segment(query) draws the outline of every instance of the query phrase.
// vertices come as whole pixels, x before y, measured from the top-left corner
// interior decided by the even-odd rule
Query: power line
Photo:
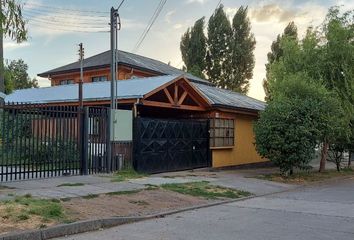
[[[37,13],[38,14],[48,13],[53,14],[61,14],[66,16],[71,15],[79,15],[85,17],[106,18],[109,18],[107,17],[109,16],[95,13],[90,13],[77,11],[77,12],[64,11],[52,9],[47,8],[29,7],[24,6],[23,9],[25,11],[32,11]]]
[[[91,21],[97,23],[101,22],[102,23],[107,23],[109,22],[109,18],[108,17],[100,18],[93,15],[89,16],[68,15],[68,14],[61,13],[55,12],[46,12],[44,13],[40,11],[37,12],[36,10],[32,9],[23,9],[23,13],[28,13],[26,14],[31,15],[34,17],[38,17],[55,18],[66,19],[68,18],[77,20],[86,21],[84,22]]]
[[[73,12],[90,13],[108,14],[110,13],[106,11],[100,11],[86,10],[82,10],[70,8],[65,8],[53,6],[45,5],[34,3],[30,2],[32,3],[26,3],[24,4],[30,7],[32,6],[33,7],[49,9],[59,11],[63,11],[68,12],[66,11]]]
[[[118,7],[117,8],[118,11],[123,4],[125,0],[122,0]]]
[[[86,22],[81,22],[74,19],[62,19],[54,17],[48,16],[41,16],[39,17],[31,14],[25,13],[22,15],[29,21],[38,21],[43,23],[54,24],[59,24],[61,25],[87,27],[88,26],[96,28],[104,28],[108,27],[108,22],[107,24],[103,23],[98,23],[90,22],[84,21]]]
[[[139,38],[134,48],[133,52],[136,52],[142,43],[150,29],[154,23],[154,22],[157,18],[157,17],[163,6],[166,1],[160,0],[160,1],[152,16],[149,21],[145,29],[142,34]]]
[[[137,52],[141,45],[145,39],[148,33],[158,17],[167,1],[168,0],[160,0],[159,4],[158,5],[147,26],[137,42],[133,50],[133,52]]]
[[[215,8],[214,12],[217,10],[220,5],[222,1],[223,0],[219,0],[219,1]]]
[[[30,22],[35,22],[50,25],[62,27],[73,27],[89,29],[108,29],[108,28],[100,26],[93,26],[82,24],[73,24],[66,22],[62,22],[48,21],[40,19],[32,18],[27,20]],[[24,15],[25,17],[27,16],[25,15]]]
[[[64,31],[65,32],[72,32],[89,33],[107,33],[110,31],[98,30],[93,30],[92,28],[92,31],[86,30],[77,29],[73,28],[62,28],[58,26],[50,26],[46,24],[37,23],[29,22],[29,25],[37,26],[38,27],[47,29],[60,32]]]

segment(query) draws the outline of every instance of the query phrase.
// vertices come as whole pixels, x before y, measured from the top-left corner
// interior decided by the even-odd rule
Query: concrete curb
[[[139,217],[114,217],[94,220],[80,221],[68,224],[63,224],[50,227],[43,229],[33,230],[16,233],[11,233],[3,235],[0,235],[0,240],[43,240],[60,237],[71,235],[113,227],[125,224],[137,222],[157,218],[161,218],[166,216],[183,212],[188,211],[220,205],[244,200],[255,197],[257,196],[252,196],[244,197],[242,198],[222,201],[190,207],[169,211],[163,212],[156,214]]]

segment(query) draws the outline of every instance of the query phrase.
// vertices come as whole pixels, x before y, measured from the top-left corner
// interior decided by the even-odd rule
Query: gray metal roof
[[[72,84],[70,85],[64,85],[51,87],[17,90],[5,98],[5,102],[39,103],[71,102],[78,101],[78,84]],[[177,75],[168,75],[164,76],[152,77],[118,81],[118,99],[142,98],[146,94],[166,83],[171,81],[178,77]],[[103,82],[87,83],[83,84],[83,97],[85,101],[103,100],[110,99],[110,81]]]
[[[118,53],[118,60],[119,64],[126,65],[138,68],[145,70],[168,75],[180,75],[184,74],[189,80],[199,82],[204,82],[210,84],[207,80],[202,79],[178,69],[160,61],[139,55],[119,50]],[[110,66],[111,60],[111,54],[109,50],[85,59],[83,63],[84,70],[93,69],[101,67],[105,67]],[[49,75],[67,72],[79,71],[80,67],[79,62],[74,62],[67,65],[60,67],[38,74],[38,75],[42,77],[46,77]]]
[[[209,101],[212,105],[216,106],[220,106],[232,108],[237,108],[253,110],[264,110],[266,103],[262,101],[255,99],[239,93],[224,89],[217,88],[212,86],[210,86],[203,84],[191,83],[198,88],[201,92]]]
[[[37,88],[17,90],[13,93],[6,96],[5,101],[10,102],[35,103],[44,103],[69,102],[78,101],[78,84],[74,84],[70,85],[66,85],[42,88]],[[264,110],[265,106],[265,103],[242,94],[223,89],[218,88],[204,84],[192,82],[193,85],[207,98],[211,105],[232,108],[237,108],[253,110]],[[182,75],[165,75],[163,76],[151,77],[117,81],[118,85],[118,99],[143,98],[144,95],[165,84],[181,76]],[[83,97],[85,101],[106,100],[110,99],[110,81],[103,82],[87,83],[83,84]]]
[[[7,95],[2,92],[0,92],[0,98],[5,99],[6,96]]]

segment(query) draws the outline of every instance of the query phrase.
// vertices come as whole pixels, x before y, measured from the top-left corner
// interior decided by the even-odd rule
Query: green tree
[[[6,94],[10,94],[13,90],[31,88],[36,88],[38,87],[38,83],[36,79],[31,79],[27,73],[28,69],[28,65],[21,59],[17,60],[14,60],[10,62],[11,63],[6,66],[5,67],[5,90]]]
[[[341,14],[339,6],[330,8],[325,21],[322,27],[322,36],[325,40],[322,47],[324,54],[323,60],[322,75],[323,82],[327,88],[333,90],[340,96],[341,102],[341,106],[346,110],[348,118],[351,118],[351,123],[354,123],[354,66],[353,68],[354,60],[354,11],[348,11]],[[324,170],[327,157],[328,147],[334,142],[325,141],[321,160],[320,171]],[[353,144],[350,142],[351,136],[347,136],[348,144]]]
[[[353,66],[354,58],[354,49],[353,41],[354,37],[353,24],[353,12],[347,12],[340,14],[338,8],[336,7],[330,9],[325,22],[322,27],[317,30],[309,28],[304,38],[300,41],[290,37],[283,37],[280,43],[282,54],[280,58],[269,65],[267,78],[268,82],[268,89],[272,97],[278,90],[275,86],[280,82],[286,81],[290,75],[300,73],[304,74],[317,83],[323,85],[337,96],[339,100],[337,108],[347,113],[341,117],[346,125],[339,129],[334,128],[329,124],[323,125],[322,132],[322,146],[320,171],[324,171],[328,153],[329,147],[344,138],[350,141],[351,137],[351,131],[354,115],[353,107],[354,101],[354,70]]]
[[[261,115],[254,128],[255,132],[256,148],[261,156],[267,158],[277,166],[278,166],[284,175],[292,174],[295,168],[306,169],[315,152],[315,146],[323,139],[324,129],[328,132],[328,125],[334,131],[343,127],[340,117],[344,114],[338,106],[338,98],[324,87],[303,73],[288,75],[287,81],[277,82],[276,87],[277,90],[265,110]]]
[[[15,0],[0,0],[0,92],[4,92],[5,85],[4,80],[5,71],[4,70],[3,45],[3,37],[8,37],[13,40],[19,43],[27,39],[27,31],[25,26],[25,22],[22,15],[22,6]]]
[[[249,89],[249,81],[253,76],[253,71],[255,63],[254,52],[256,42],[253,33],[251,33],[251,25],[248,17],[247,16],[248,8],[241,6],[238,10],[233,19],[232,25],[233,35],[231,47],[232,52],[231,61],[231,69],[232,77],[227,84],[227,88],[238,92],[247,93]]]
[[[206,60],[207,67],[206,68],[208,79],[219,87],[224,88],[228,88],[229,82],[231,76],[230,67],[232,63],[231,58],[231,41],[233,33],[230,21],[229,21],[225,12],[222,3],[210,18],[208,22],[208,48]]]
[[[203,71],[205,70],[205,66],[206,46],[207,39],[204,33],[204,26],[205,18],[203,17],[195,22],[194,26],[186,31],[183,35],[181,39],[180,48],[183,60],[186,66],[186,70],[192,74],[201,78],[205,78]]]
[[[272,42],[271,46],[271,50],[267,55],[268,63],[264,66],[266,66],[266,77],[263,81],[263,86],[266,96],[265,100],[266,99],[267,101],[270,97],[269,83],[268,81],[270,77],[269,75],[270,69],[271,64],[279,60],[282,55],[283,55],[283,51],[281,47],[281,42],[283,38],[289,38],[295,40],[298,38],[297,28],[294,22],[290,22],[285,28],[283,33],[282,35],[278,35],[276,40]]]

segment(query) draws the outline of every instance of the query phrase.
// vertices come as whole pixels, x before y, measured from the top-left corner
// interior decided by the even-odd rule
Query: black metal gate
[[[166,119],[145,118],[137,117],[134,123],[134,144],[133,148],[134,154],[134,158],[133,163],[136,170],[141,172],[156,173],[161,172],[182,170],[206,167],[210,166],[209,135],[209,125],[208,120],[198,120]]]
[[[83,156],[82,163],[83,161],[83,174],[90,174],[104,172],[108,173],[108,172],[112,171],[111,164],[111,158],[110,151],[111,153],[109,134],[109,113],[110,115],[109,108],[99,107],[86,107],[84,113],[85,118],[84,123],[84,133],[83,140],[84,142],[82,154]]]

